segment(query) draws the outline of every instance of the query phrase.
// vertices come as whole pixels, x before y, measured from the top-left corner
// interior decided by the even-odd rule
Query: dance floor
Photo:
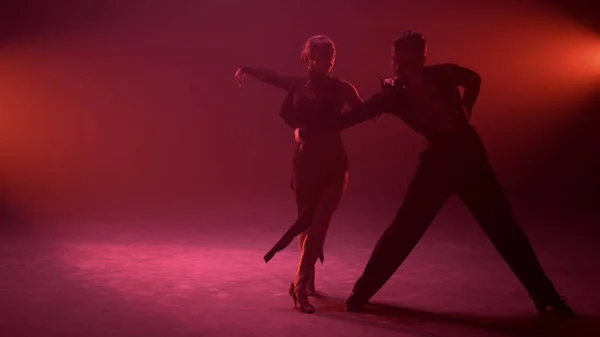
[[[223,223],[217,217],[87,224],[37,235],[5,234],[0,241],[0,337],[92,336],[204,336],[234,337],[239,336],[381,336],[560,336],[571,337],[600,336],[600,279],[597,242],[582,229],[564,233],[526,220],[524,226],[547,272],[581,317],[570,320],[537,314],[526,293],[471,218],[457,219],[441,215],[403,266],[375,298],[373,308],[366,313],[346,313],[343,304],[385,224],[360,223],[359,217],[336,217],[327,240],[324,265],[317,265],[317,287],[325,296],[311,299],[318,311],[311,316],[294,311],[287,290],[299,258],[296,245],[279,254],[267,265],[261,257],[279,235],[283,226],[263,221],[269,217],[245,218],[235,225]],[[277,221],[285,216],[274,216]]]

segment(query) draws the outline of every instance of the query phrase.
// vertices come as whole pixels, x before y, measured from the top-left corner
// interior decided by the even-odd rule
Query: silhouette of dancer
[[[506,197],[488,160],[486,151],[476,131],[470,122],[473,107],[479,94],[481,80],[479,75],[473,71],[454,64],[425,65],[427,48],[426,41],[420,33],[409,31],[403,33],[394,41],[392,59],[396,77],[382,81],[383,90],[357,108],[342,115],[334,128],[343,129],[382,113],[391,113],[401,118],[406,124],[426,138],[428,146],[420,155],[420,162],[403,202],[395,218],[379,240],[361,276],[356,283],[346,305],[347,311],[360,311],[396,271],[416,245],[441,208],[452,194],[457,194],[470,210],[495,247],[527,290],[538,311],[544,311],[549,308],[563,316],[575,316],[573,310],[567,305],[543,270],[527,237],[514,217]],[[299,133],[315,133],[313,129],[304,129]],[[460,95],[458,86],[464,87],[464,95]]]
[[[266,263],[279,251],[287,247],[295,237],[299,236],[301,248],[301,256],[295,280],[290,287],[289,292],[293,299],[295,308],[304,313],[313,313],[315,309],[308,300],[308,296],[314,294],[315,264],[319,256],[323,262],[323,246],[331,218],[339,203],[344,192],[348,176],[348,159],[339,131],[331,129],[313,136],[300,137],[298,128],[309,128],[330,125],[340,116],[346,103],[353,107],[363,102],[353,85],[328,75],[334,65],[336,51],[334,43],[328,37],[320,35],[309,38],[304,45],[300,58],[308,66],[308,78],[297,78],[281,76],[269,70],[249,67],[240,67],[235,76],[240,86],[245,75],[248,74],[261,81],[278,87],[288,91],[279,116],[291,127],[295,129],[296,148],[293,160],[293,170],[291,186],[295,193],[298,212],[297,220],[270,251],[264,257]]]

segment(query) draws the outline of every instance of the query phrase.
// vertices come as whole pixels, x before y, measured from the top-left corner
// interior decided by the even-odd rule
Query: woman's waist
[[[297,150],[302,154],[307,156],[334,157],[346,157],[347,155],[345,147],[342,143],[302,143],[297,145]]]
[[[331,128],[307,128],[303,131],[299,131],[296,135],[296,139],[297,141],[312,147],[343,146],[342,136],[338,130],[331,130]]]
[[[346,150],[341,138],[342,137],[324,137],[319,139],[313,139],[306,141],[301,141],[297,143],[297,151],[302,154],[307,156],[332,157],[346,157]]]
[[[342,139],[341,134],[337,131],[328,131],[322,130],[307,136],[302,140],[306,143],[317,144],[331,144],[342,143]]]

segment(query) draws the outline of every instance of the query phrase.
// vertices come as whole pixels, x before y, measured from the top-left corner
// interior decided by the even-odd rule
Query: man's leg
[[[572,311],[556,291],[552,283],[543,270],[529,240],[514,217],[505,194],[496,176],[487,159],[482,158],[463,171],[465,175],[461,180],[457,193],[469,209],[495,247],[527,290],[534,301],[538,310],[543,311],[548,306],[562,314],[571,315]]]
[[[346,310],[351,311],[358,311],[367,303],[372,296],[376,294],[391,277],[414,248],[441,208],[452,193],[452,184],[444,173],[444,167],[430,158],[419,165],[407,192],[402,205],[392,223],[385,231],[376,245],[362,275],[355,284],[352,294],[346,303]]]

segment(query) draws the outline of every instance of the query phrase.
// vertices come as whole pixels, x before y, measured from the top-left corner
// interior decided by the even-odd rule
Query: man
[[[425,66],[427,48],[425,38],[419,33],[408,31],[401,34],[394,42],[392,50],[392,60],[396,77],[382,82],[384,90],[360,106],[342,115],[336,128],[346,128],[383,113],[391,113],[401,118],[406,124],[426,138],[428,146],[420,155],[420,162],[401,207],[392,223],[379,240],[362,275],[356,283],[346,305],[347,311],[360,311],[396,271],[416,245],[441,208],[452,194],[457,194],[467,206],[496,248],[529,293],[538,311],[550,309],[563,316],[575,316],[573,310],[566,304],[542,269],[528,239],[515,219],[505,195],[488,160],[483,144],[470,122],[473,107],[479,94],[481,79],[477,73],[454,64],[445,64]],[[311,128],[300,131],[301,137],[317,137],[320,132]],[[459,86],[464,87],[464,95],[460,95]]]

